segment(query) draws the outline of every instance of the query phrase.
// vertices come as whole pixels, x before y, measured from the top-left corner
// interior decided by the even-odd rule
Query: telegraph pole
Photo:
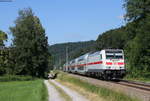
[[[66,46],[66,70],[68,67],[68,46]]]
[[[61,70],[62,69],[61,66],[61,56],[59,59],[59,69]]]

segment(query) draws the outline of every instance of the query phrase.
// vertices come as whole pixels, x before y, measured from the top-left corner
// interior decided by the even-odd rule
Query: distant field
[[[0,82],[0,101],[47,101],[47,91],[44,84],[42,80],[35,80],[33,81],[20,81],[4,82]]]

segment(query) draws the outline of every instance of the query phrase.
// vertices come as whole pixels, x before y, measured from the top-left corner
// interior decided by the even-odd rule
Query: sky
[[[39,17],[42,24],[46,32],[46,36],[48,36],[48,42],[50,45],[58,43],[70,42],[85,41],[92,40],[96,40],[99,34],[103,34],[102,33],[111,29],[117,28],[125,24],[125,22],[123,18],[123,16],[125,13],[125,11],[123,7],[123,1],[125,0],[12,0],[12,2],[0,2],[0,13],[1,11],[0,20],[0,30],[5,31],[3,32],[9,33],[9,39],[7,43],[5,44],[9,45],[10,43],[11,36],[9,28],[10,26],[14,26],[14,22],[18,16],[18,11],[22,9],[30,7],[33,11],[35,15]],[[0,0],[0,1],[4,1],[5,0]]]

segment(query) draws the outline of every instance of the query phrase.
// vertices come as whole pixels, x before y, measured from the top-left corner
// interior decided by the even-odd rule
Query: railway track
[[[108,81],[108,82],[117,84],[125,86],[134,88],[146,91],[150,92],[150,83],[139,82],[126,80],[119,79],[116,81]],[[87,76],[76,74],[71,74],[73,75],[77,75],[83,77],[85,77]],[[87,77],[88,79],[89,78],[99,80],[99,79],[91,77]]]
[[[139,82],[126,80],[119,79],[116,81],[108,81],[108,82],[117,84],[125,86],[134,88],[146,91],[150,92],[150,83]],[[87,76],[77,74],[73,74],[73,75],[77,75],[82,77],[86,77]],[[87,77],[87,78],[96,79],[94,80],[99,80],[99,79],[91,77]]]
[[[141,100],[142,101],[150,101],[150,83],[146,83],[131,81],[124,80],[108,81],[102,80],[95,78],[85,76],[81,75],[73,74],[68,74],[70,75],[85,81],[91,84],[98,86],[107,88],[118,92],[118,91],[121,92],[125,93],[127,95],[132,97],[132,96]]]
[[[131,87],[143,90],[148,91],[150,91],[150,83],[137,82],[133,81],[124,80],[120,80],[120,82],[114,82],[121,85],[122,85]]]

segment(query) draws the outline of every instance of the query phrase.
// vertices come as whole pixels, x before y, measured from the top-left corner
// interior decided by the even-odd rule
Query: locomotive
[[[124,54],[123,50],[119,49],[103,49],[103,50],[92,53],[87,53],[79,57],[68,62],[63,65],[63,70],[67,72],[79,74],[85,75],[93,77],[97,77],[101,79],[109,80],[116,79],[121,79],[125,76],[126,72],[124,58]]]

